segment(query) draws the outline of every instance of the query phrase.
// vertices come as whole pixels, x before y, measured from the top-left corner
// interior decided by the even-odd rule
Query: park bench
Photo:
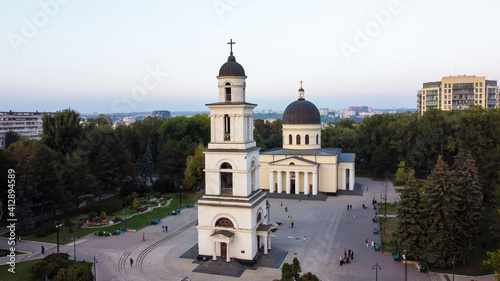
[[[193,207],[195,205],[192,203],[190,203],[186,206],[189,208]]]
[[[394,261],[399,261],[400,257],[400,256],[399,252],[396,251],[392,253],[392,254]]]
[[[374,234],[378,234],[379,233],[379,229],[378,228],[374,228],[373,231]]]
[[[180,211],[181,210],[177,209],[172,211],[172,215],[176,215],[180,213]]]
[[[372,219],[372,220],[374,223],[378,222],[378,217],[374,216]]]
[[[151,221],[151,225],[155,225],[159,223],[160,222],[159,219],[155,219]]]
[[[381,247],[379,243],[375,243],[375,251],[379,251]]]

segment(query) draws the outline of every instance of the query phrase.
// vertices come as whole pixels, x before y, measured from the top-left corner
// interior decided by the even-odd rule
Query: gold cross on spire
[[[298,83],[300,83],[300,88],[302,88],[303,81],[302,80]]]

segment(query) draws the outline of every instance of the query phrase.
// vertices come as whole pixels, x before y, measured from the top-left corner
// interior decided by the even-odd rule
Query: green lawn
[[[385,231],[385,235],[383,234],[384,232],[384,218],[380,216],[379,221],[379,225],[380,229],[379,234],[381,236],[382,246],[383,252],[390,253],[394,252],[396,250],[397,246],[396,247],[397,240],[395,235],[397,228],[397,218],[389,218],[389,216],[386,220]]]
[[[4,249],[0,249],[0,257],[6,257],[9,253],[10,255],[10,251]],[[15,254],[18,255],[24,254],[26,253],[22,252],[15,251]]]
[[[397,215],[397,205],[392,203],[387,203],[387,205],[384,203],[380,203],[378,204],[380,207],[378,211],[380,215],[383,215],[385,210],[385,207],[387,207],[387,215]]]
[[[71,235],[75,235],[79,238],[87,235],[96,231],[108,231],[112,232],[121,227],[125,227],[125,221],[120,222],[120,223],[105,227],[93,228],[86,228],[66,227],[65,239],[66,243],[71,243]],[[160,218],[160,208],[156,208],[152,211],[148,212],[128,218],[127,216],[126,225],[128,229],[134,229],[138,230],[146,226],[152,220]],[[170,195],[174,199],[168,207],[161,207],[161,218],[165,218],[166,216],[171,214],[172,210],[179,209],[179,194],[175,193]],[[31,240],[52,243],[57,243],[57,232],[43,237],[38,237],[34,235],[33,231],[28,235],[23,236],[23,240]],[[187,204],[194,203],[198,200],[190,197],[189,194],[183,194],[182,203],[183,208],[186,208]],[[63,243],[64,236],[62,227],[59,234],[59,243]],[[115,214],[121,213],[121,217],[124,219],[123,212],[116,212]],[[134,209],[130,213],[137,213]]]
[[[33,275],[30,271],[31,266],[41,260],[33,260],[29,261],[16,263],[15,269],[15,273],[11,273],[7,271],[10,267],[10,265],[0,265],[0,281],[43,281],[46,279],[43,277],[38,277]],[[88,262],[77,262],[76,265],[82,267],[87,268],[91,271],[92,263]]]

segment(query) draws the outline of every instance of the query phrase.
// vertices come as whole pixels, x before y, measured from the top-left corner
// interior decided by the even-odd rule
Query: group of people
[[[366,241],[366,247],[368,248],[370,246],[370,242],[369,239],[366,239],[365,243]],[[371,240],[371,248],[374,248],[375,246],[375,244],[374,240]]]
[[[352,205],[348,204],[347,205],[347,210],[352,210]]]
[[[354,258],[354,251],[349,248],[348,250],[346,249],[344,249],[344,256],[340,256],[340,266],[342,266],[345,262],[345,264],[350,263]]]
[[[294,224],[292,216],[288,215],[288,220],[290,223],[290,227],[293,228]]]

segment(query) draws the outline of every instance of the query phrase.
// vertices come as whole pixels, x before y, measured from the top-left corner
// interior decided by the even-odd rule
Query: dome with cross
[[[302,87],[302,80],[301,83],[301,87],[299,90],[299,98],[295,101],[288,105],[283,114],[283,124],[321,124],[321,119],[320,114],[318,108],[314,104],[310,102],[305,100],[304,95],[304,90]]]
[[[245,76],[245,72],[243,67],[238,63],[233,55],[232,49],[232,45],[236,43],[232,41],[232,38],[228,44],[230,44],[230,56],[228,57],[228,61],[224,64],[222,66],[219,71],[219,76]]]

